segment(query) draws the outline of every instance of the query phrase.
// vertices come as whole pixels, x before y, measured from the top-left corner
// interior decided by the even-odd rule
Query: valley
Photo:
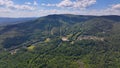
[[[119,48],[120,48],[119,44],[120,34],[119,29],[120,31],[120,16],[111,15],[105,16],[98,16],[82,15],[62,14],[56,14],[54,15],[50,15],[41,17],[31,21],[28,21],[16,24],[8,25],[4,26],[0,26],[0,68],[119,68],[120,66],[120,52]]]

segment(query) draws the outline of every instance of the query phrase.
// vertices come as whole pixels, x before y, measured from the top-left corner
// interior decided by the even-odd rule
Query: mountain
[[[101,16],[77,15],[65,14],[62,14],[58,15],[50,15],[38,18],[38,19],[33,20],[11,25],[3,26],[0,27],[0,67],[3,68],[54,68],[119,68],[120,66],[120,49],[119,51],[120,45],[119,41],[120,37],[120,16],[111,15],[109,16]]]
[[[31,20],[35,20],[37,18],[10,18],[4,17],[0,17],[0,26],[4,26],[2,25],[6,26],[4,25],[9,25],[21,23]]]

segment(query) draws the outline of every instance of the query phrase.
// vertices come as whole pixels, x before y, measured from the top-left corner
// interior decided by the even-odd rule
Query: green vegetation
[[[13,25],[6,26],[0,27],[0,68],[119,68],[120,66],[120,20],[120,16],[87,16],[67,15],[50,15],[48,16],[39,18],[39,19],[29,22]],[[64,37],[68,38],[68,41],[63,41],[62,38]],[[101,39],[99,38],[104,38],[104,40],[98,40],[96,39]],[[86,39],[81,39],[81,38],[85,38]]]

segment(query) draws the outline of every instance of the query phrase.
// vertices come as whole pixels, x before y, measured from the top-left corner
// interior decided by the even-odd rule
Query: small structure
[[[62,41],[69,41],[67,37],[62,37]]]
[[[11,55],[12,55],[16,54],[19,49],[14,49],[16,50],[12,50],[10,51]]]
[[[104,38],[100,37],[92,36],[79,36],[77,40],[95,40],[104,41]]]

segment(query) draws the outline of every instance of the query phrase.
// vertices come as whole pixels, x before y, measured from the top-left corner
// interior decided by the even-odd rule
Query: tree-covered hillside
[[[35,20],[22,23],[13,25],[3,26],[0,27],[0,68],[119,68],[120,66],[120,49],[119,51],[120,45],[119,41],[120,39],[120,16],[88,16],[76,15],[63,14],[59,15],[50,15],[43,17],[41,17]]]

